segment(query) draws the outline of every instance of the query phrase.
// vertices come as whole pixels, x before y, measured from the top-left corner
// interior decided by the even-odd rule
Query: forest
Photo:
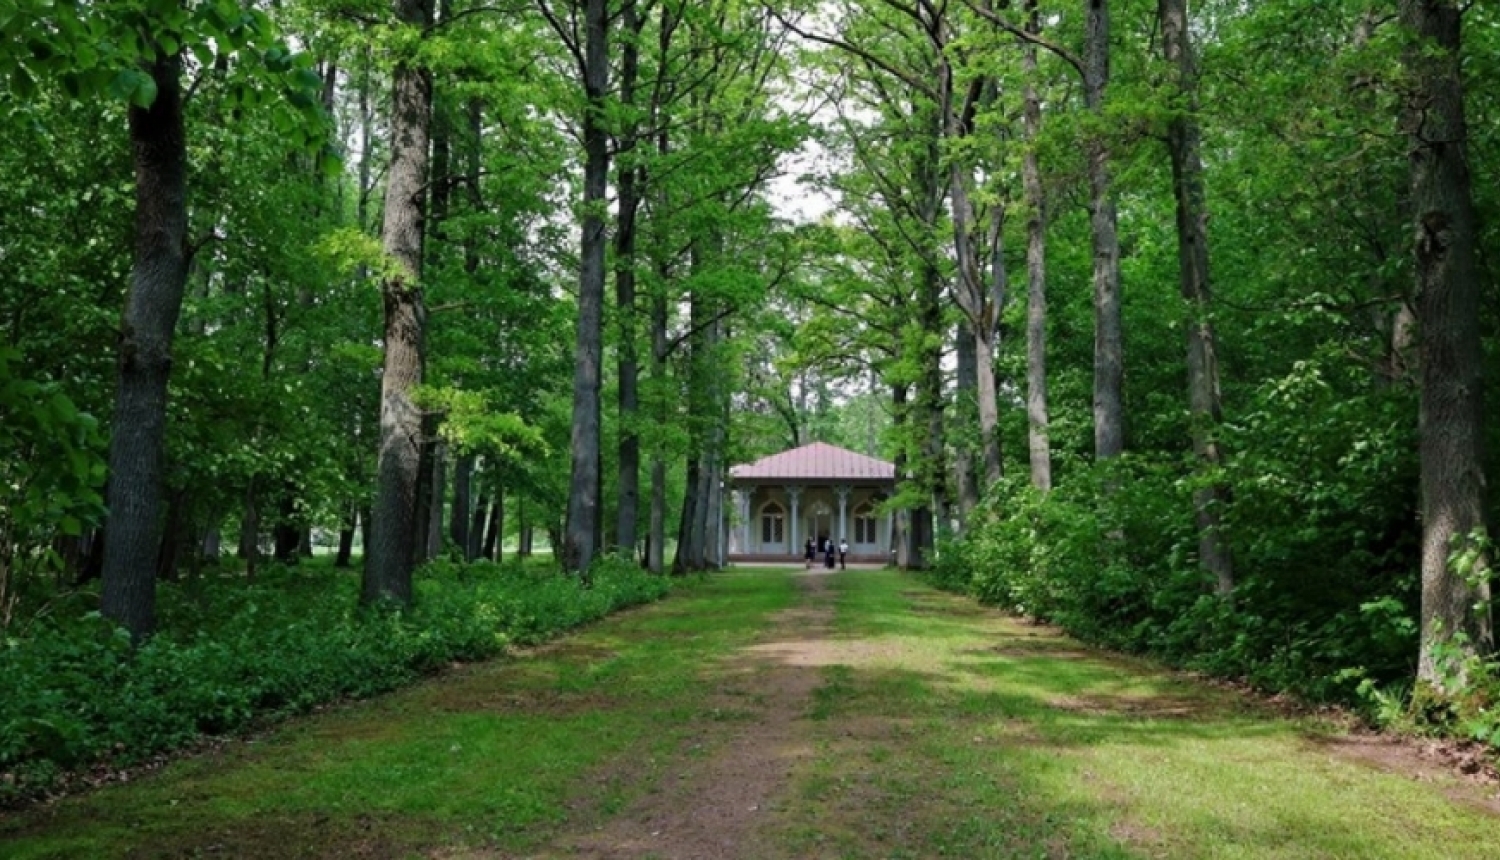
[[[1376,725],[1500,746],[1500,674],[1491,609],[1497,432],[1484,393],[1500,344],[1500,8],[1441,0],[0,0],[0,261],[0,805],[43,795],[99,762],[130,763],[336,700],[387,691],[456,661],[483,659],[664,594],[718,565],[717,538],[738,514],[725,496],[731,466],[822,440],[896,463],[894,565],[1092,644],[1358,713]]]

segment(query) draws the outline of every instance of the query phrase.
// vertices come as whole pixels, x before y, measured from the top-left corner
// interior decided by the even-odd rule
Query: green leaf
[[[130,97],[131,103],[142,109],[149,109],[156,99],[158,94],[156,82],[151,77],[144,75],[139,75],[139,82]]]

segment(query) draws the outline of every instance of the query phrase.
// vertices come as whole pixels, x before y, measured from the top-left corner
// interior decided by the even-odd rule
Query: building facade
[[[893,464],[825,443],[813,443],[730,469],[734,498],[734,517],[728,537],[728,555],[731,562],[795,561],[803,558],[805,542],[810,536],[815,544],[825,537],[833,541],[848,540],[850,561],[886,563],[891,559],[893,516],[879,511],[880,505],[894,493],[895,473]]]

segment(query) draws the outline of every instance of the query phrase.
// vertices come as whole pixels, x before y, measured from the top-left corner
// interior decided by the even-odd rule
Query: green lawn
[[[689,589],[665,603],[630,611],[519,659],[466,667],[399,693],[295,722],[257,742],[231,745],[227,752],[181,761],[157,775],[0,820],[0,858],[182,856],[210,853],[228,857],[345,856],[364,846],[379,846],[378,856],[446,845],[525,846],[568,820],[607,813],[650,782],[649,771],[615,775],[607,765],[613,757],[660,758],[676,748],[681,732],[696,722],[712,681],[701,672],[705,661],[748,643],[770,614],[791,602],[795,593],[785,574],[723,576]]]
[[[1048,630],[1013,620],[895,573],[852,571],[832,576],[833,628],[772,624],[776,612],[813,600],[796,586],[799,570],[729,572],[526,655],[454,671],[403,692],[294,722],[262,739],[177,763],[163,773],[0,820],[0,855],[6,858],[460,856],[568,855],[569,838],[609,821],[631,823],[633,805],[654,797],[665,773],[691,803],[691,773],[766,710],[753,687],[784,661],[818,672],[819,686],[797,706],[797,745],[809,750],[787,772],[757,820],[767,858],[1330,858],[1490,860],[1500,845],[1500,818],[1485,789],[1432,767],[1363,764],[1328,726],[1280,718],[1236,694],[1173,675],[1140,661],[1098,654]],[[798,641],[740,654],[750,643],[768,644],[769,630]],[[726,690],[741,696],[742,708],[724,708]],[[760,674],[743,672],[745,659],[761,660]]]
[[[1339,752],[1330,727],[1278,718],[1235,694],[1170,675],[1142,662],[1091,652],[1049,631],[1008,619],[891,573],[839,580],[838,627],[849,661],[827,667],[817,706],[820,754],[800,788],[808,802],[788,828],[794,856],[862,857],[1275,858],[1373,858],[1450,860],[1500,857],[1500,804],[1486,803],[1485,790],[1438,770],[1387,772]]]

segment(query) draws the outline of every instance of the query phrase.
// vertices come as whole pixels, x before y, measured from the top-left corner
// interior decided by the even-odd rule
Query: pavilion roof
[[[822,442],[815,442],[800,447],[762,458],[752,463],[731,467],[730,474],[735,480],[894,481],[896,468],[891,463]]]

